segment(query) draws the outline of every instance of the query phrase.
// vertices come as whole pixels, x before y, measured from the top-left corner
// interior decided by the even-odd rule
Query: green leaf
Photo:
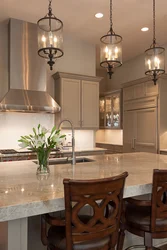
[[[33,133],[34,131],[35,136],[37,136],[36,130],[37,129],[33,128]]]
[[[54,126],[51,131],[51,135],[55,132],[56,128],[56,126]]]
[[[65,138],[67,136],[65,135],[61,135],[60,138]]]

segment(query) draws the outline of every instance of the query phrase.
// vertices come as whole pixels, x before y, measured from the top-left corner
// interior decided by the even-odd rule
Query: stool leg
[[[109,245],[109,250],[115,250],[116,244],[117,244],[118,232],[117,231],[113,233],[111,237],[111,241]]]
[[[153,249],[152,246],[152,234],[147,232],[145,232],[144,235],[144,244],[146,248],[146,250],[152,250]]]
[[[118,240],[117,246],[117,250],[122,250],[123,249],[125,234],[125,229],[122,227],[120,230]]]
[[[123,207],[121,217],[120,228],[118,237],[117,246],[117,250],[121,250],[123,249],[125,234],[125,227],[126,223],[125,218],[125,204],[123,201]]]

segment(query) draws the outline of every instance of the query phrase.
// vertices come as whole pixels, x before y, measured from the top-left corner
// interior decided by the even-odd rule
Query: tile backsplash
[[[123,130],[110,130],[104,129],[106,130],[101,129],[96,132],[96,142],[106,143],[119,145],[123,145]]]
[[[26,135],[32,132],[32,128],[37,126],[39,123],[49,129],[53,128],[54,122],[54,115],[52,114],[48,114],[36,113],[32,114],[24,113],[9,113],[5,112],[7,113],[0,113],[0,148],[3,149],[15,148],[19,148],[18,143],[18,139],[19,139],[21,135]]]
[[[91,148],[95,146],[95,138],[94,140],[95,136],[95,132],[92,130],[75,130],[75,148],[78,149],[82,149]],[[71,144],[71,136],[72,138],[71,130],[65,130],[65,129],[61,131],[63,132],[61,133],[66,134],[66,139],[64,143],[64,145],[66,145],[70,146]]]
[[[54,116],[53,114],[31,113],[32,114],[24,113],[9,113],[5,112],[7,113],[0,113],[0,149],[2,149],[19,148],[18,143],[19,145],[18,140],[19,139],[21,135],[26,135],[32,132],[32,128],[37,126],[39,123],[49,129],[53,128],[54,122]],[[90,148],[94,147],[94,131],[92,130],[75,130],[75,147],[79,149],[84,148]],[[63,134],[67,134],[67,138],[68,146],[70,146],[71,136],[71,130],[63,130]]]

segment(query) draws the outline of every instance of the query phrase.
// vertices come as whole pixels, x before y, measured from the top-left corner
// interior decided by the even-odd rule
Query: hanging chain
[[[112,0],[110,0],[110,32],[113,33],[113,27],[112,14]]]
[[[48,8],[49,12],[49,15],[52,15],[52,7],[51,6],[52,0],[49,0],[49,4]]]
[[[156,43],[156,39],[155,28],[155,0],[153,0],[153,45],[157,44]]]

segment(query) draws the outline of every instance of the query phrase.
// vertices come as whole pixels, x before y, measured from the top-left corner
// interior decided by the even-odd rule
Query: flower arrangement
[[[44,173],[49,171],[48,164],[48,160],[51,149],[55,148],[55,147],[60,145],[65,135],[61,135],[60,130],[59,128],[57,131],[55,126],[54,126],[51,131],[51,132],[44,127],[39,124],[37,128],[33,128],[33,134],[22,136],[18,141],[22,144],[18,144],[23,148],[27,147],[28,149],[36,152],[39,164],[39,168],[38,168],[37,172]]]

